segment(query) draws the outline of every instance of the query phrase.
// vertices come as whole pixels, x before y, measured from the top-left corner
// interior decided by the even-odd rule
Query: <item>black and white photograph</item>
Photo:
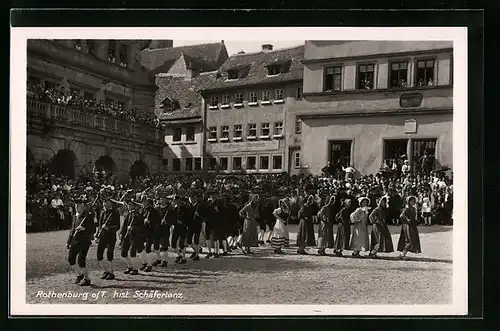
[[[12,309],[26,315],[110,315],[123,314],[196,315],[238,314],[419,315],[467,314],[467,79],[466,28],[230,28],[136,28],[11,29],[12,36],[11,119],[11,207],[13,218],[11,225],[11,291]]]

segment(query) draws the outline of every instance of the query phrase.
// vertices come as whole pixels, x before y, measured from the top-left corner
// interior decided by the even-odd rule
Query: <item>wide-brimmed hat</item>
[[[371,202],[371,200],[369,198],[365,197],[360,197],[359,199],[358,197],[358,202],[360,206],[365,199],[368,203],[369,206]]]

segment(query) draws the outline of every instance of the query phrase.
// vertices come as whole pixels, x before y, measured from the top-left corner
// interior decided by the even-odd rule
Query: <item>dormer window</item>
[[[268,76],[273,76],[278,75],[282,73],[285,73],[289,71],[291,65],[291,61],[289,59],[289,61],[277,63],[273,63],[268,65],[267,68],[268,72]]]
[[[238,70],[228,70],[228,79],[231,80],[238,79]]]
[[[281,66],[279,65],[268,66],[268,75],[270,76],[275,75],[279,75],[281,72]]]
[[[168,113],[180,108],[179,103],[175,100],[172,99],[168,97],[160,104],[160,109],[161,109],[163,113]]]

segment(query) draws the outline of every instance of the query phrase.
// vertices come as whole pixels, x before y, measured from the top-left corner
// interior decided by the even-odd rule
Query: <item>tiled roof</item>
[[[200,89],[209,81],[214,79],[216,72],[209,72],[207,73],[203,73],[195,77],[191,80],[187,80],[183,77],[157,76],[157,83],[158,89],[155,98],[155,112],[160,120],[165,121],[197,117],[201,118],[202,114],[201,103],[202,99],[201,95],[196,91]],[[161,103],[168,97],[179,102],[180,109],[177,109],[171,112],[162,113],[160,107]]]
[[[298,80],[301,80],[303,76],[303,66],[302,62],[304,54],[304,45],[296,47],[276,50],[275,51],[241,54],[232,55],[219,69],[219,74],[205,86],[201,91],[206,91],[258,84],[273,83]],[[267,66],[274,64],[282,64],[287,62],[289,59],[291,62],[288,72],[281,73],[278,75],[268,76]],[[245,67],[246,66],[251,66],[247,76],[234,80],[228,80],[228,70]]]
[[[193,45],[168,48],[150,49],[146,49],[141,52],[141,64],[149,70],[156,73],[161,72],[167,72],[171,65],[183,54],[192,59],[196,59],[196,63],[202,63],[204,67],[204,71],[208,71],[217,70],[219,66],[218,60],[221,53],[227,53],[224,43],[213,43]],[[161,66],[161,71],[158,70]]]

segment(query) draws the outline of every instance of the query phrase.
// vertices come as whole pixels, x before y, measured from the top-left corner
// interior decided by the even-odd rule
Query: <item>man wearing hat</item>
[[[170,233],[170,228],[173,222],[169,222],[169,211],[171,204],[167,196],[162,196],[159,204],[156,208],[159,218],[159,224],[158,228],[154,231],[154,247],[156,258],[152,265],[156,266],[161,264],[161,267],[167,267],[168,263],[168,252]]]
[[[105,270],[101,278],[102,279],[113,280],[115,277],[112,264],[114,257],[114,252],[116,241],[116,234],[120,226],[120,215],[116,208],[116,205],[121,203],[109,197],[105,199],[104,206],[104,210],[98,222],[99,230],[96,236],[96,240],[98,240],[97,251],[97,258],[99,265]],[[104,254],[104,250],[107,250],[107,263],[103,260]]]
[[[68,256],[68,262],[75,270],[78,275],[74,283],[83,286],[89,286],[91,283],[86,266],[86,257],[92,241],[95,230],[94,220],[94,216],[91,211],[88,198],[84,195],[83,195],[75,200],[76,208],[76,214],[73,219],[68,239],[66,245],[67,249],[69,249]]]
[[[172,204],[172,208],[170,212],[172,213],[175,220],[173,232],[171,242],[171,246],[177,253],[176,263],[183,264],[187,263],[185,256],[185,241],[186,237],[185,208],[185,203],[179,195],[175,195]]]
[[[124,222],[120,231],[121,255],[126,261],[127,265],[127,268],[124,272],[125,274],[138,275],[138,270],[141,266],[141,262],[137,257],[138,252],[140,254],[144,249],[144,236],[143,231],[144,223],[144,219],[139,209],[142,205],[132,199],[128,203],[129,208],[129,212]]]
[[[143,265],[141,268],[142,271],[148,272],[152,271],[152,266],[154,259],[154,252],[152,252],[152,248],[155,244],[154,236],[158,231],[160,224],[160,215],[154,207],[152,198],[147,198],[142,212],[144,219],[144,232],[146,245],[145,252],[141,252],[141,258]],[[159,242],[157,242],[158,246],[154,247],[155,251],[159,250]]]

